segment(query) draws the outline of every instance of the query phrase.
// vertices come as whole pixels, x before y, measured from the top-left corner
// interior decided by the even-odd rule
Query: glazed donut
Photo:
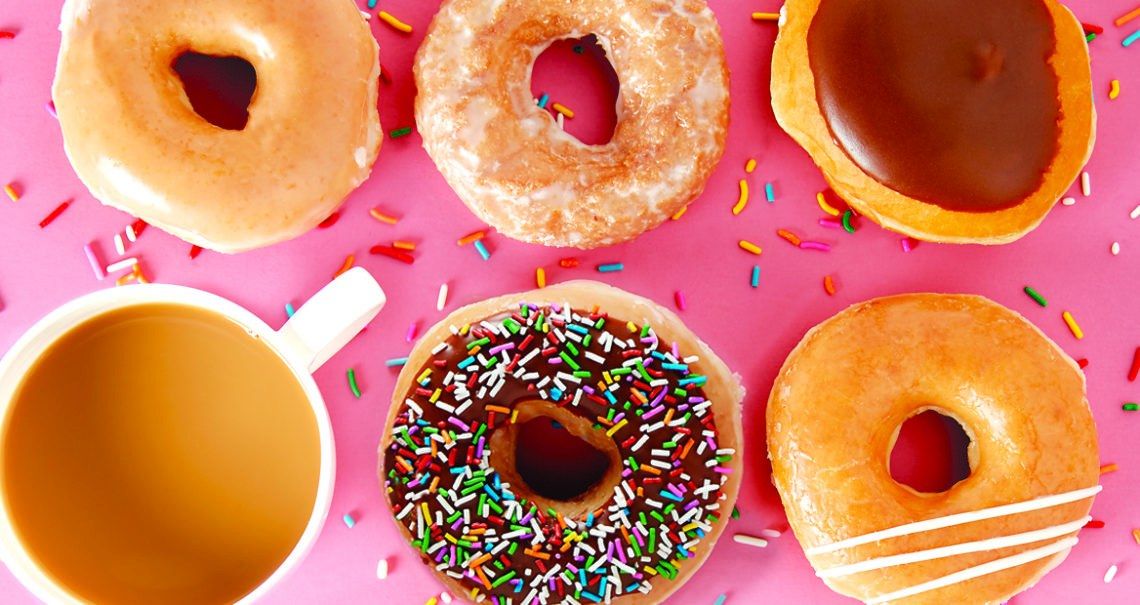
[[[1016,240],[1037,226],[1076,179],[1091,153],[1096,131],[1090,64],[1084,30],[1074,15],[1056,0],[924,0],[788,0],[782,9],[781,25],[773,56],[772,101],[778,123],[809,153],[834,191],[856,211],[884,227],[915,238],[937,242],[999,244]]]
[[[1000,603],[1029,587],[1064,559],[1088,517],[1099,476],[1097,435],[1086,397],[1084,375],[1059,347],[1021,316],[984,298],[964,295],[910,294],[872,300],[852,307],[812,329],[788,357],[774,385],[767,413],[768,444],[774,479],[792,527],[818,575],[835,591],[871,603]],[[968,457],[972,474],[943,493],[923,493],[894,481],[888,468],[891,452],[903,421],[929,409],[957,420],[969,435]]]
[[[580,281],[492,299],[461,308],[428,331],[415,347],[398,379],[380,449],[380,477],[399,529],[452,592],[472,600],[522,604],[617,602],[632,605],[658,603],[688,580],[706,558],[730,516],[741,481],[741,386],[723,362],[672,313],[650,301],[596,282]],[[526,474],[536,460],[552,454],[550,441],[523,446],[527,429],[537,422],[567,432],[603,458],[596,480],[569,491],[559,479],[578,472],[573,465],[557,477]]]
[[[728,119],[728,72],[719,26],[704,0],[446,0],[436,16],[416,57],[416,120],[427,151],[460,199],[478,216],[506,236],[532,243],[590,248],[626,241],[662,223],[700,194],[724,150]],[[620,79],[615,134],[607,145],[586,145],[560,129],[547,111],[537,106],[531,90],[531,72],[536,58],[555,40],[578,37],[594,33]]]
[[[52,93],[68,156],[78,176],[98,200],[136,216],[195,245],[223,252],[240,252],[299,236],[332,213],[345,196],[368,177],[382,139],[376,106],[379,68],[377,43],[353,1],[203,0],[190,5],[156,0],[66,0],[61,16],[62,41]],[[241,131],[218,127],[196,114],[172,65],[187,52],[220,57],[241,57],[256,69],[256,88],[248,108],[248,121]]]

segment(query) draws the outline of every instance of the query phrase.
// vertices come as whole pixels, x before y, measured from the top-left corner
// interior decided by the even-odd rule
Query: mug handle
[[[315,371],[359,333],[379,312],[387,302],[384,291],[368,271],[360,267],[355,267],[340,275],[310,298],[286,323],[278,332],[286,352],[311,372]]]

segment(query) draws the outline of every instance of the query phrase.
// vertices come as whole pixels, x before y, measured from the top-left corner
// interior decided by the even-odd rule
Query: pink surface
[[[867,223],[854,235],[820,227],[814,197],[824,182],[808,158],[773,122],[767,87],[775,25],[750,21],[751,10],[777,10],[775,0],[710,0],[723,26],[732,72],[732,123],[727,154],[704,194],[683,217],[626,245],[583,253],[523,245],[492,234],[487,241],[493,257],[484,263],[471,247],[458,248],[454,240],[481,226],[449,189],[414,136],[386,141],[372,179],[349,199],[336,226],[269,249],[231,257],[206,252],[192,261],[185,243],[151,228],[131,247],[154,280],[198,287],[230,297],[277,326],[284,321],[284,303],[300,303],[326,282],[349,253],[377,276],[391,300],[374,325],[317,374],[336,428],[339,469],[333,511],[320,541],[302,568],[275,591],[267,603],[423,602],[440,588],[394,531],[375,477],[375,454],[394,378],[383,360],[407,354],[406,332],[413,321],[423,330],[443,316],[434,307],[440,283],[451,285],[447,311],[487,296],[533,287],[535,267],[544,266],[551,282],[583,277],[598,278],[673,306],[674,292],[682,291],[688,303],[681,316],[743,376],[749,391],[745,407],[748,471],[739,505],[743,516],[730,524],[729,534],[785,525],[783,513],[768,476],[762,419],[768,390],[784,357],[808,328],[851,303],[886,294],[921,290],[982,293],[1025,314],[1076,358],[1088,358],[1089,396],[1101,433],[1103,461],[1119,463],[1120,471],[1106,476],[1092,514],[1107,527],[1085,530],[1070,559],[1017,601],[1021,603],[1133,602],[1140,591],[1140,548],[1129,535],[1140,523],[1140,449],[1140,413],[1121,412],[1121,402],[1140,399],[1140,383],[1127,383],[1125,374],[1140,339],[1139,284],[1140,222],[1128,219],[1139,200],[1140,46],[1121,48],[1120,40],[1140,24],[1115,29],[1110,19],[1134,7],[1135,0],[1074,1],[1076,14],[1109,30],[1091,44],[1100,121],[1098,147],[1090,166],[1093,194],[1070,207],[1058,206],[1040,228],[1016,244],[995,248],[922,244],[910,254],[900,251],[899,237]],[[0,351],[48,310],[82,293],[113,285],[95,280],[84,258],[82,244],[92,241],[105,259],[115,256],[111,237],[132,219],[93,200],[74,175],[63,153],[58,124],[45,112],[58,44],[58,1],[11,0],[0,15],[0,29],[18,30],[17,38],[0,42],[0,184],[16,181],[25,195],[17,204],[0,197]],[[783,602],[844,603],[817,580],[791,534],[762,550],[722,540],[704,568],[670,603],[709,603],[725,592],[729,603]],[[381,112],[386,130],[412,124],[412,56],[438,3],[392,0],[383,6],[416,27],[411,37],[374,23],[391,83],[382,87]],[[578,69],[572,52],[539,75],[535,88],[578,110],[583,123],[602,105],[599,78],[583,76],[556,86],[557,69]],[[740,217],[731,214],[744,164],[752,156],[760,165],[748,178],[755,193],[771,180],[777,196],[771,205],[758,193]],[[404,238],[418,243],[414,267],[366,254],[369,246]],[[774,234],[781,227],[833,245],[830,254],[793,248]],[[0,601],[17,604],[34,602],[6,571],[0,573]],[[44,231],[36,224],[60,202],[72,197],[76,203]],[[1063,309],[1072,310],[1087,335],[1078,342],[1060,320]],[[344,372],[355,367],[365,395],[356,401],[345,384]],[[1048,308],[1039,308],[1020,291],[1028,283],[1050,299]],[[402,220],[395,226],[378,223],[367,215],[374,205]],[[744,237],[765,248],[762,257],[752,257],[735,246]],[[387,581],[375,579],[376,562],[385,556],[393,566]],[[594,265],[624,261],[625,272],[599,275]],[[756,261],[764,269],[759,289],[748,287],[749,272]],[[820,284],[824,275],[834,274],[839,293],[829,298]],[[1107,100],[1108,81],[1120,77],[1123,91],[1116,101]],[[559,269],[557,260],[570,255],[582,260],[578,269]],[[1113,562],[1121,568],[1110,586],[1100,578]],[[349,511],[359,520],[352,530],[339,521]],[[1118,257],[1108,251],[1115,240],[1122,246]]]

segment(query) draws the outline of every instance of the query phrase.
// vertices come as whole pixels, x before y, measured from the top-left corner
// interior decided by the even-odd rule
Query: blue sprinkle
[[[357,522],[351,514],[345,514],[343,517],[343,521],[346,526],[350,529],[354,527]]]
[[[457,368],[462,370],[469,366],[476,361],[476,358],[472,356],[465,359],[457,364]]]
[[[368,1],[367,5],[369,9],[373,9],[376,7],[378,0],[368,0]]]
[[[766,200],[770,203],[774,203],[775,199],[774,188],[772,182],[767,182],[765,185],[765,192]]]
[[[286,303],[285,308],[286,313],[288,318],[292,318],[296,311],[291,303]]]
[[[714,605],[724,605],[725,602],[727,597],[726,594],[720,594],[716,599],[713,604]]]
[[[601,264],[597,266],[597,271],[601,273],[618,272],[622,271],[624,268],[624,263],[609,263],[607,264]]]
[[[759,266],[755,265],[752,269],[751,276],[751,288],[758,288],[759,286],[761,270]]]
[[[489,260],[491,255],[481,240],[477,240],[474,242],[474,246],[484,261]]]
[[[553,400],[558,401],[562,398],[562,391],[557,388],[552,388],[548,391]]]
[[[387,360],[384,364],[388,367],[398,367],[402,366],[406,364],[409,358],[407,357],[400,357]]]
[[[682,498],[678,496],[667,490],[660,490],[660,496],[676,502],[683,502]]]
[[[1138,30],[1127,36],[1122,42],[1123,47],[1128,47],[1135,42],[1140,39],[1140,30]]]
[[[564,428],[562,424],[555,420],[552,420],[551,423],[552,427],[556,429],[562,429]]]
[[[548,103],[550,98],[547,93],[543,93],[538,102],[537,106],[544,109]]]

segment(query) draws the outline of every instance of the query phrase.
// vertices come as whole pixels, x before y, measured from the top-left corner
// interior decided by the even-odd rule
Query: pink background
[[[1140,548],[1129,535],[1140,523],[1140,414],[1121,412],[1121,402],[1140,399],[1140,384],[1128,384],[1125,374],[1140,337],[1139,286],[1140,224],[1127,216],[1140,201],[1140,136],[1140,47],[1122,48],[1120,42],[1140,21],[1115,29],[1110,19],[1136,6],[1135,0],[1075,0],[1072,6],[1083,20],[1106,26],[1106,33],[1091,44],[1100,123],[1097,149],[1089,168],[1094,193],[1071,207],[1058,206],[1038,230],[1015,244],[994,248],[922,244],[911,254],[901,252],[898,237],[866,222],[855,235],[819,227],[814,195],[824,183],[809,159],[774,123],[767,89],[775,25],[750,21],[751,10],[778,10],[775,0],[710,0],[723,28],[732,72],[732,122],[727,153],[704,194],[683,217],[628,244],[587,253],[524,245],[494,234],[486,241],[494,256],[484,263],[472,247],[458,248],[454,240],[481,226],[452,193],[421,148],[418,135],[385,142],[372,179],[348,199],[337,225],[269,249],[230,257],[207,252],[192,261],[185,243],[150,228],[131,249],[154,280],[200,287],[233,298],[275,325],[283,323],[285,302],[299,303],[325,283],[350,253],[383,283],[391,302],[370,329],[317,374],[335,425],[340,467],[332,513],[321,539],[303,566],[267,599],[268,603],[423,602],[440,589],[397,534],[385,511],[375,475],[375,454],[394,376],[383,360],[407,354],[405,334],[413,321],[423,330],[443,316],[434,309],[437,288],[450,283],[448,311],[486,296],[533,287],[535,267],[545,266],[550,282],[595,277],[673,306],[674,291],[683,291],[689,306],[680,315],[743,376],[749,391],[745,407],[748,471],[739,505],[744,516],[730,524],[729,534],[783,526],[783,512],[769,481],[762,416],[768,390],[785,355],[809,327],[854,302],[889,293],[926,290],[982,293],[1023,313],[1077,358],[1088,358],[1089,397],[1100,428],[1103,461],[1119,463],[1120,471],[1102,478],[1105,489],[1092,511],[1107,527],[1087,530],[1066,563],[1017,600],[1022,603],[1123,603],[1140,594]],[[92,200],[64,158],[58,126],[46,111],[58,41],[58,1],[10,0],[0,15],[0,28],[19,31],[15,40],[0,40],[0,184],[15,181],[25,194],[17,204],[0,197],[0,350],[4,350],[41,315],[72,297],[113,284],[94,280],[81,248],[92,241],[105,259],[115,256],[111,239],[131,218]],[[722,540],[702,571],[670,602],[709,603],[725,592],[730,602],[844,602],[816,579],[791,534],[762,550]],[[412,124],[412,56],[438,3],[415,0],[391,0],[383,6],[416,27],[409,37],[375,22],[383,64],[394,80],[381,88],[380,110],[386,130]],[[568,52],[538,73],[536,87],[579,112],[573,128],[590,132],[605,105],[600,79]],[[756,157],[760,167],[749,178],[755,193],[773,181],[777,200],[770,205],[758,194],[739,218],[730,214],[746,159]],[[370,245],[406,238],[419,244],[414,267],[366,254]],[[779,227],[834,245],[830,253],[798,250],[775,236]],[[19,604],[33,601],[5,571],[0,571],[0,601]],[[75,198],[73,206],[45,231],[36,225],[60,200]],[[1060,318],[1068,308],[1085,329],[1086,339],[1075,340]],[[1020,291],[1029,283],[1050,299],[1049,308],[1039,308]],[[365,396],[352,398],[343,376],[355,367]],[[367,215],[374,205],[402,220],[395,226],[378,223]],[[624,261],[625,272],[599,276],[595,264]],[[765,248],[758,259],[735,247],[745,237]],[[386,556],[393,566],[387,581],[375,579],[376,562]],[[1107,101],[1108,81],[1120,77],[1123,91],[1116,101]],[[820,284],[826,274],[834,274],[839,292],[829,298]],[[1116,582],[1105,586],[1101,577],[1113,562],[1121,566]],[[747,285],[755,261],[764,269],[759,289]],[[561,257],[578,256],[583,266],[569,271],[556,264]],[[339,520],[348,511],[359,520],[352,530]],[[1119,257],[1108,253],[1113,240],[1122,244]]]

